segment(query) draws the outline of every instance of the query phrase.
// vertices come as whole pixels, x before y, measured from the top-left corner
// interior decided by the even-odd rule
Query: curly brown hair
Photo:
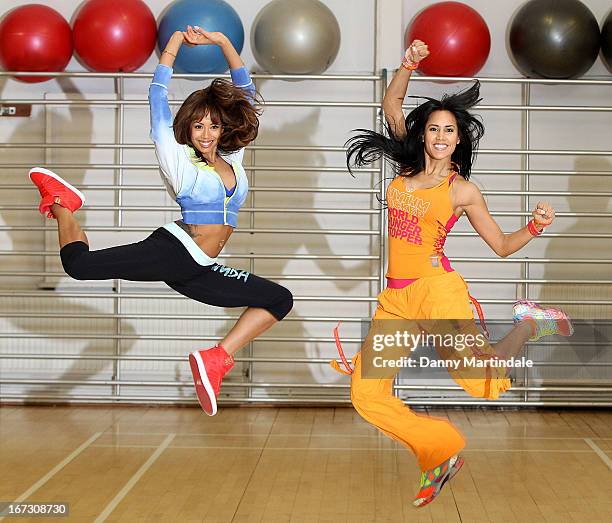
[[[223,130],[219,142],[219,148],[226,153],[234,152],[246,146],[257,137],[258,131],[260,110],[253,106],[244,90],[223,79],[215,79],[208,87],[191,93],[181,106],[176,115],[173,122],[174,135],[178,143],[188,145],[193,148],[198,156],[202,154],[191,144],[191,127],[193,122],[200,121],[204,116],[209,115],[213,123],[222,125]]]

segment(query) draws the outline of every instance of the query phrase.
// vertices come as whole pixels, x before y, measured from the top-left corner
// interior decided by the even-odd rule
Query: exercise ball
[[[30,4],[15,8],[7,13],[0,23],[0,64],[4,70],[25,71],[63,71],[70,60],[73,51],[72,34],[68,23],[61,14],[49,7],[39,4]],[[30,83],[47,81],[51,77],[17,76],[17,80]]]
[[[251,38],[252,48],[256,61],[266,70],[275,74],[320,74],[328,68],[337,55],[340,45],[340,27],[331,10],[319,0],[273,0],[259,12],[253,24]]]
[[[589,9],[578,0],[531,0],[520,8],[512,20],[509,33],[509,44],[512,56],[518,69],[526,76],[556,79],[566,79],[583,75],[592,65],[597,57],[600,44],[600,33],[597,21]]]
[[[194,26],[196,25],[207,31],[216,32],[223,32],[229,39],[239,54],[242,50],[244,42],[244,29],[238,14],[229,4],[222,0],[176,0],[164,13],[160,21],[158,32],[158,45],[161,52],[174,32],[178,30],[185,31],[188,25]],[[226,72],[229,67],[221,49],[216,45],[202,45],[191,47],[183,45],[177,55],[175,62],[175,68],[180,71],[188,73],[214,73],[218,74]]]
[[[450,1],[434,4],[424,9],[417,14],[409,25],[406,32],[406,48],[414,39],[420,39],[428,45],[430,55],[420,63],[418,71],[424,75],[435,76],[453,76],[470,77],[475,75],[484,65],[489,55],[491,40],[487,24],[477,11],[463,3]]]
[[[604,61],[609,69],[612,70],[612,12],[611,10],[604,22],[602,29],[601,36],[601,48],[602,54]]]
[[[155,19],[148,6],[142,0],[86,0],[80,7],[74,16],[73,31],[75,50],[80,61],[91,70],[101,72],[132,72],[144,64],[151,54],[154,48],[157,29]]]

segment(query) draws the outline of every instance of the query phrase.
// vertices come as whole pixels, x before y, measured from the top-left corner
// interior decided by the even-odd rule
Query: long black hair
[[[475,159],[479,142],[484,134],[484,126],[478,116],[472,115],[468,110],[480,102],[479,93],[480,84],[477,80],[470,88],[452,95],[445,95],[439,100],[428,97],[415,97],[428,100],[414,109],[405,117],[406,135],[403,139],[396,138],[390,127],[386,125],[389,136],[365,129],[354,129],[360,133],[347,141],[347,167],[352,175],[351,166],[360,167],[376,161],[383,157],[393,163],[396,175],[411,177],[425,169],[425,156],[423,142],[426,123],[433,112],[443,110],[451,112],[456,118],[460,142],[451,156],[451,161],[457,165],[460,174],[466,181],[470,177],[472,164]]]

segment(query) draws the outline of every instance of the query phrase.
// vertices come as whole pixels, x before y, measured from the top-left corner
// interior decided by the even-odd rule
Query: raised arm
[[[175,196],[180,194],[183,183],[183,176],[190,162],[181,145],[175,141],[173,126],[173,118],[168,101],[168,86],[172,75],[174,62],[182,45],[194,46],[199,45],[218,45],[222,51],[231,69],[232,80],[235,85],[245,90],[249,99],[254,100],[255,88],[245,67],[239,55],[228,38],[224,34],[217,32],[207,32],[200,28],[188,26],[186,31],[177,31],[172,34],[161,56],[149,89],[149,96],[151,123],[151,131],[150,135],[155,144],[156,153],[165,184]]]
[[[183,33],[187,45],[217,45],[221,50],[228,64],[233,84],[238,87],[242,88],[246,93],[248,98],[253,102],[255,94],[255,87],[245,66],[240,56],[227,36],[220,32],[209,32],[197,26],[188,26],[187,31]]]
[[[149,98],[151,117],[151,137],[156,142],[164,138],[174,137],[172,129],[172,114],[168,102],[168,85],[172,75],[172,68],[177,54],[184,41],[183,31],[176,31],[171,37],[161,55],[159,64],[156,69],[149,90]]]
[[[171,37],[162,53],[160,60],[149,88],[149,100],[151,127],[150,136],[155,145],[155,149],[164,183],[174,197],[180,193],[183,182],[183,175],[186,162],[186,157],[181,145],[176,142],[173,129],[173,118],[168,101],[168,86],[173,72],[172,68],[176,56],[181,46],[184,42],[184,37],[182,31],[176,31]]]
[[[555,215],[554,209],[546,202],[539,201],[532,213],[533,217],[530,225],[508,234],[504,234],[497,223],[490,214],[482,194],[475,184],[464,181],[457,184],[457,199],[458,207],[466,213],[470,222],[476,231],[498,256],[505,257],[516,252],[526,245],[533,237],[542,233],[543,229],[553,222]]]
[[[413,70],[417,68],[420,61],[428,56],[429,52],[426,44],[420,40],[414,40],[407,50],[401,65],[396,72],[387,89],[382,105],[386,120],[393,134],[396,138],[401,139],[406,136],[405,119],[403,112],[402,107],[407,91],[409,81]]]

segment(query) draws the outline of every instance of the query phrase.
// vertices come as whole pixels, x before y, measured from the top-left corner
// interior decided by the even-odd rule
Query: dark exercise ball
[[[608,69],[612,70],[612,12],[611,10],[604,22],[601,34],[601,47],[603,58],[608,68]]]
[[[525,76],[558,79],[577,77],[585,73],[593,64],[597,57],[600,44],[599,26],[595,17],[585,5],[577,0],[531,0],[520,8],[511,23],[509,38],[510,49],[518,67]]]

